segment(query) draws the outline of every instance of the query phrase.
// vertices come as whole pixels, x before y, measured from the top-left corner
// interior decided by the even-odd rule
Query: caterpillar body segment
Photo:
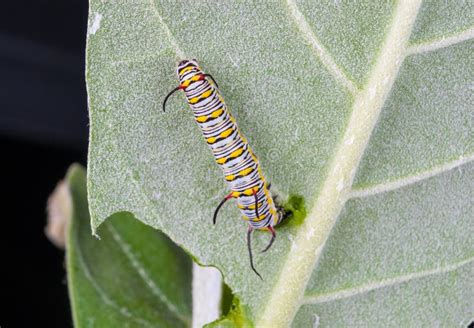
[[[250,147],[247,140],[241,133],[234,118],[229,111],[212,76],[203,72],[195,60],[183,60],[178,64],[177,73],[180,84],[167,95],[163,104],[163,110],[170,95],[176,91],[183,90],[194,115],[196,122],[200,128],[206,142],[214,155],[215,161],[221,168],[226,182],[231,192],[223,199],[216,209],[213,218],[215,224],[218,212],[224,203],[234,197],[242,214],[242,218],[248,222],[249,227],[247,235],[251,267],[256,274],[261,277],[254,267],[251,249],[251,234],[253,230],[257,229],[270,231],[272,235],[271,241],[264,251],[268,251],[276,236],[274,228],[283,218],[283,212],[275,204],[257,158]]]

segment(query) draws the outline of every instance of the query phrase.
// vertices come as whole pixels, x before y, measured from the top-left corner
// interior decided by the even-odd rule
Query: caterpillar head
[[[178,64],[177,71],[178,76],[180,81],[180,85],[172,90],[172,91],[168,93],[163,102],[163,111],[165,111],[166,102],[171,95],[176,91],[185,89],[193,81],[202,81],[207,75],[203,74],[203,73],[199,67],[196,60],[192,59],[193,60],[183,60]],[[197,75],[197,78],[191,79]]]
[[[197,59],[186,60],[188,59],[180,61],[177,68],[177,72],[180,82],[184,81],[198,74],[202,74],[202,72],[196,60]]]

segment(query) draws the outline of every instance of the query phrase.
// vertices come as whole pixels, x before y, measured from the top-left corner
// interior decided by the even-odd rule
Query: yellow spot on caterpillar
[[[248,168],[246,169],[245,169],[239,172],[239,175],[244,176],[245,176],[252,172],[253,170],[253,168]],[[252,193],[253,195],[253,192]]]
[[[235,158],[241,155],[242,154],[244,149],[242,148],[236,150],[230,154],[229,158]]]
[[[253,171],[253,169],[251,168],[250,168],[240,171],[238,175],[237,176],[232,174],[225,177],[226,180],[228,181],[232,181],[236,179],[236,178],[240,176],[243,177],[247,175]],[[218,163],[220,162],[218,161],[217,161]],[[252,193],[253,195],[253,190]],[[222,160],[221,158],[220,160]]]
[[[208,97],[212,94],[212,90],[213,89],[209,90],[200,95],[200,96],[192,98],[188,101],[191,104],[193,104],[197,103],[200,99],[204,99]]]
[[[208,121],[211,118],[216,118],[220,116],[222,114],[223,110],[221,109],[213,112],[208,116],[200,116],[196,117],[196,121],[200,122],[198,123],[203,123]]]
[[[220,134],[220,137],[225,138],[229,136],[234,130],[231,128],[228,129],[224,131]]]
[[[211,138],[207,138],[207,142],[210,144],[211,144],[215,143],[217,139],[214,137],[209,137]]]
[[[253,189],[247,189],[243,191],[242,194],[247,195],[245,196],[249,196],[253,195]]]
[[[252,221],[257,222],[262,220],[265,219],[266,215],[264,214],[262,215],[261,215],[257,218],[252,219]]]
[[[205,92],[201,95],[201,98],[204,99],[208,97],[212,94],[213,90],[211,89]]]
[[[211,113],[210,116],[212,118],[216,118],[220,116],[222,114],[223,110],[222,108],[220,109],[219,109]]]
[[[254,222],[258,222],[264,219],[265,219],[266,215],[261,215],[257,218],[253,218],[252,221]],[[243,219],[247,221],[249,220],[249,217],[245,216],[242,216]]]
[[[191,66],[189,66],[184,68],[178,73],[181,75],[182,75],[186,72],[192,69],[193,67]]]
[[[238,208],[243,209],[254,210],[255,208],[255,204],[247,206],[244,206],[239,204],[238,207]],[[262,205],[262,203],[258,203],[258,207],[259,209]]]

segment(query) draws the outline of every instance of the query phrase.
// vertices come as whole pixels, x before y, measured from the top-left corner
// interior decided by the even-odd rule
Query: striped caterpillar
[[[195,59],[182,61],[178,64],[177,71],[180,85],[171,91],[165,98],[163,104],[163,112],[169,97],[178,90],[183,90],[196,120],[207,143],[214,155],[215,161],[222,169],[227,183],[231,191],[219,204],[214,212],[213,221],[215,225],[218,212],[223,204],[231,198],[235,198],[244,220],[248,221],[247,244],[251,267],[254,272],[261,278],[254,266],[251,245],[251,234],[256,229],[269,231],[272,235],[269,245],[261,252],[266,252],[274,242],[276,235],[274,227],[284,218],[284,210],[276,206],[269,190],[270,186],[266,182],[257,158],[251,149],[246,139],[241,133],[234,118],[229,112],[219,91],[216,83],[211,75],[203,73]]]

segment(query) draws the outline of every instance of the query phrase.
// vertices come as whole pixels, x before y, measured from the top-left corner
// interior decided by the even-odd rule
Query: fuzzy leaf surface
[[[472,284],[473,236],[474,142],[474,99],[472,94],[474,10],[469,2],[367,1],[192,1],[139,1],[120,3],[91,0],[87,56],[87,79],[91,122],[88,188],[93,230],[116,212],[127,211],[143,222],[161,230],[203,264],[218,266],[250,319],[258,328],[308,324],[329,326],[353,323],[375,327],[383,317],[388,326],[458,325],[472,319]],[[283,201],[294,195],[303,197],[308,215],[302,224],[289,224],[278,229],[277,242],[267,255],[256,255],[256,265],[265,279],[262,283],[252,272],[244,255],[246,223],[241,221],[236,206],[226,205],[215,228],[211,222],[212,212],[227,191],[221,175],[182,95],[171,97],[166,114],[160,110],[164,96],[178,84],[175,74],[176,63],[182,58],[197,58],[204,70],[216,79],[228,106],[254,150],[273,189]],[[269,237],[267,233],[255,233],[255,249],[263,248]]]

